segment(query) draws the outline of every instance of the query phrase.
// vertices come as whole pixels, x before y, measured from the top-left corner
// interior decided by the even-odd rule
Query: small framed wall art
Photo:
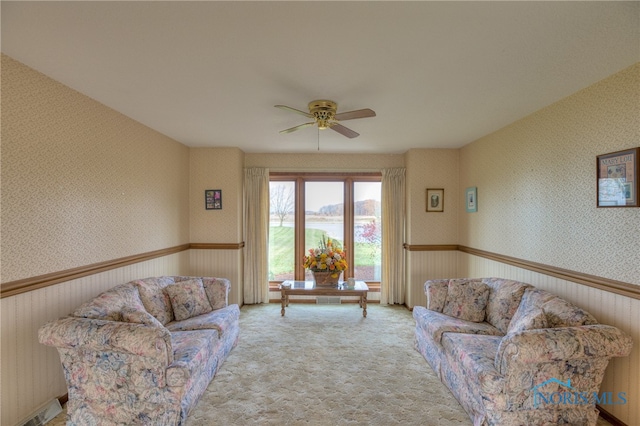
[[[640,190],[638,183],[638,175],[640,148],[630,149],[597,156],[597,207],[639,207]]]
[[[220,188],[215,190],[205,190],[205,206],[206,210],[222,209],[222,201],[221,192]]]
[[[470,187],[465,189],[465,198],[466,212],[477,212],[477,206],[478,208],[477,199],[477,187]]]
[[[444,189],[426,189],[426,212],[444,212]]]

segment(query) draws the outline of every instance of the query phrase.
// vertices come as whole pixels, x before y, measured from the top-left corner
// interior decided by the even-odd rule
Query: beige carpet
[[[423,357],[413,349],[413,318],[405,307],[368,306],[368,317],[364,319],[357,304],[327,305],[291,304],[284,317],[280,317],[280,306],[276,304],[242,307],[240,343],[232,352],[187,422],[187,426],[260,424],[265,425],[394,425],[470,425],[469,417],[435,376]]]
[[[287,310],[285,317],[281,317],[279,304],[244,306],[241,310],[240,327],[240,342],[227,359],[187,421],[187,426],[222,425],[429,425],[471,425],[470,419],[445,386],[437,379],[424,359],[413,347],[413,320],[410,311],[403,307],[368,305],[368,318],[363,318],[357,304],[329,305],[293,304]],[[62,414],[52,422],[53,426],[64,424]]]

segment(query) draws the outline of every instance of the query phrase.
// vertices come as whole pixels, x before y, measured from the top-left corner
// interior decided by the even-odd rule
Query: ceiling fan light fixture
[[[319,129],[322,130],[324,130],[330,127],[330,123],[326,120],[322,119],[317,119],[316,121]]]

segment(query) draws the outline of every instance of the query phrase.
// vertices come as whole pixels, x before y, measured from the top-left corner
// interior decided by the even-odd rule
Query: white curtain
[[[405,168],[400,168],[382,169],[382,265],[381,288],[381,304],[403,304],[405,299],[405,269],[404,252],[405,216]]]
[[[249,168],[244,170],[244,239],[245,243],[244,252],[244,286],[243,295],[245,304],[269,303],[268,280],[268,250],[269,228],[269,173],[267,168]]]

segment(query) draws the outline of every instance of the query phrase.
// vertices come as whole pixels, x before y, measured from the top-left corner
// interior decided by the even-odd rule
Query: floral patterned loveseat
[[[552,424],[595,425],[599,414],[595,404],[606,367],[611,357],[627,356],[633,347],[631,338],[615,327],[599,324],[591,314],[550,293],[521,282],[497,278],[434,280],[424,283],[428,306],[414,306],[413,315],[416,322],[415,346],[470,416],[475,426],[494,425],[548,425]]]
[[[45,324],[39,331],[40,343],[58,348],[68,389],[67,425],[182,425],[185,420],[232,349],[237,344],[239,332],[239,306],[227,304],[230,285],[228,279],[171,276],[137,280],[116,286],[80,306],[69,316]]]

